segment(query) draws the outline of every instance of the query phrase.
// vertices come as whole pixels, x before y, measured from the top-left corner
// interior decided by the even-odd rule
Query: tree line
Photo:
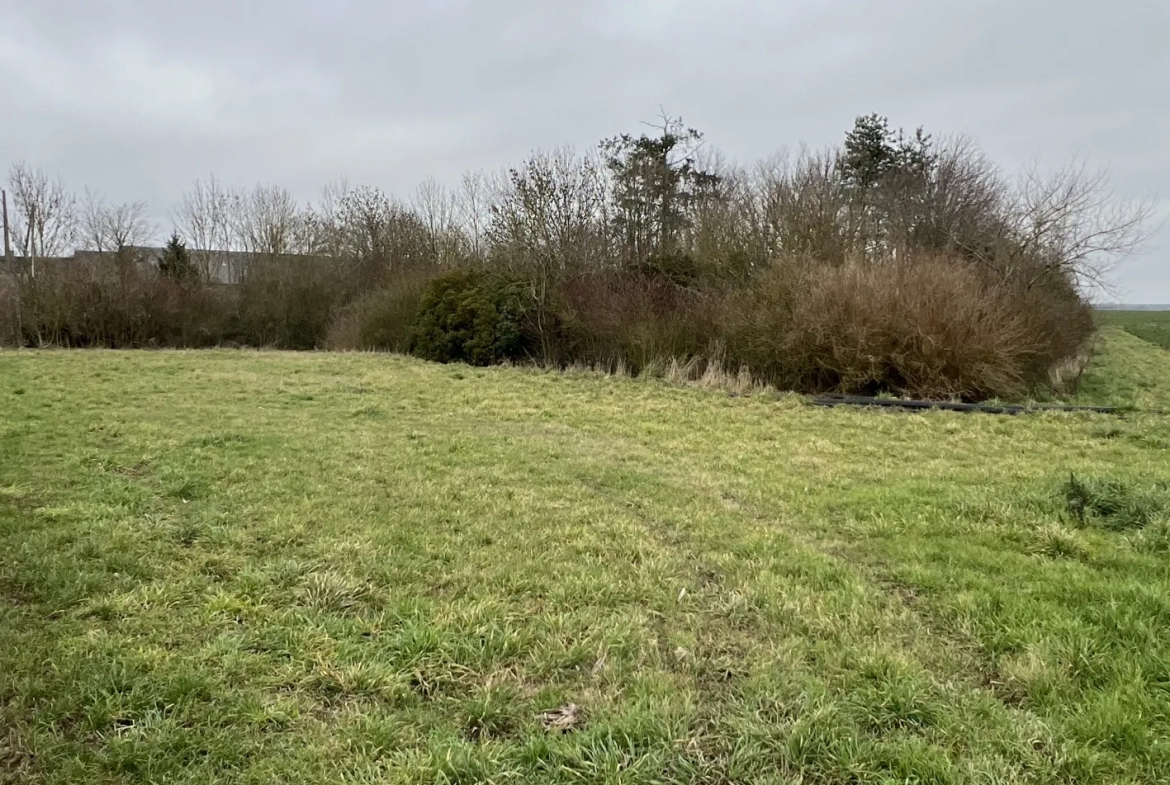
[[[838,147],[782,153],[750,166],[734,165],[706,144],[703,134],[665,115],[651,131],[610,137],[585,154],[564,147],[537,153],[503,172],[466,174],[454,188],[427,181],[406,201],[372,187],[332,183],[311,204],[300,204],[281,186],[231,189],[214,178],[196,182],[172,210],[174,232],[163,256],[147,266],[131,258],[153,235],[144,203],[112,204],[90,191],[78,199],[57,179],[19,163],[10,172],[16,253],[23,261],[8,272],[9,341],[28,344],[93,345],[247,345],[411,351],[431,359],[493,362],[501,359],[620,366],[637,373],[679,361],[698,372],[716,366],[787,387],[861,392],[884,389],[965,397],[1019,394],[1080,350],[1093,329],[1086,297],[1140,241],[1148,207],[1114,200],[1105,177],[1076,164],[1049,173],[1034,167],[1009,178],[969,140],[894,129],[884,116],[860,116]],[[97,261],[32,270],[28,261],[62,255],[72,242],[102,253]]]

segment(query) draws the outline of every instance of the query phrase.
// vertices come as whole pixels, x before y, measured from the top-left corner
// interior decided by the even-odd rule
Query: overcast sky
[[[737,161],[748,162],[803,141],[815,147],[838,141],[857,115],[877,111],[897,125],[971,136],[1009,172],[1037,157],[1054,168],[1076,155],[1110,171],[1120,197],[1158,199],[1155,226],[1170,217],[1170,0],[982,0],[966,2],[915,0],[392,0],[209,0],[175,3],[158,0],[0,0],[0,167],[22,159],[121,201],[146,199],[164,232],[169,209],[192,180],[213,173],[228,184],[278,183],[311,200],[322,184],[341,176],[407,196],[428,175],[452,183],[462,171],[513,163],[535,148],[567,143],[583,148],[654,117],[661,106],[707,133],[709,141]],[[1126,302],[1170,302],[1170,227],[1164,227],[1118,275]]]

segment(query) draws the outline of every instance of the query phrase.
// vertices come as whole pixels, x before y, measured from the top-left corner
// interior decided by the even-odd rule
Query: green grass
[[[1018,417],[812,409],[798,397],[740,397],[653,382],[518,369],[471,369],[382,356],[238,352],[0,352],[0,779],[16,782],[976,783],[1164,783],[1170,771],[1170,419],[1154,415],[1041,414]],[[1170,357],[1119,330],[1107,330],[1084,399],[1170,404]],[[540,713],[570,703],[579,707],[578,723],[566,734],[544,728]]]
[[[1095,340],[1095,352],[1079,386],[1079,395],[1067,402],[1092,405],[1107,405],[1148,410],[1155,409],[1170,410],[1170,357],[1151,343],[1117,327],[1106,327],[1100,330]]]
[[[1170,311],[1107,311],[1097,311],[1097,322],[1104,326],[1118,327],[1138,337],[1164,348],[1170,349]]]

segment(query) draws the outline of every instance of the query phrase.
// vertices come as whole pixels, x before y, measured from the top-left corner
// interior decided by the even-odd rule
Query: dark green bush
[[[526,357],[531,343],[524,330],[527,313],[523,282],[502,274],[473,269],[461,269],[444,274],[431,281],[423,295],[410,335],[410,352],[419,358],[440,362],[462,362],[480,366]]]
[[[640,276],[653,280],[664,281],[679,287],[693,287],[699,282],[701,273],[699,264],[692,255],[677,252],[668,254],[655,254],[634,266],[633,272]]]

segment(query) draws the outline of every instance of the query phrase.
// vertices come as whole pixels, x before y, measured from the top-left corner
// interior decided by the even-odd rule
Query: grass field
[[[1098,324],[1118,327],[1136,336],[1170,350],[1170,311],[1097,311]]]
[[[48,783],[158,782],[949,783],[1157,783],[1170,775],[1170,418],[1154,414],[985,416],[812,409],[796,396],[736,396],[651,382],[520,369],[469,369],[385,356],[238,352],[0,352],[0,781]],[[1106,329],[1083,400],[1170,407],[1170,356],[1118,329]],[[575,705],[566,729],[547,728],[542,711]]]

